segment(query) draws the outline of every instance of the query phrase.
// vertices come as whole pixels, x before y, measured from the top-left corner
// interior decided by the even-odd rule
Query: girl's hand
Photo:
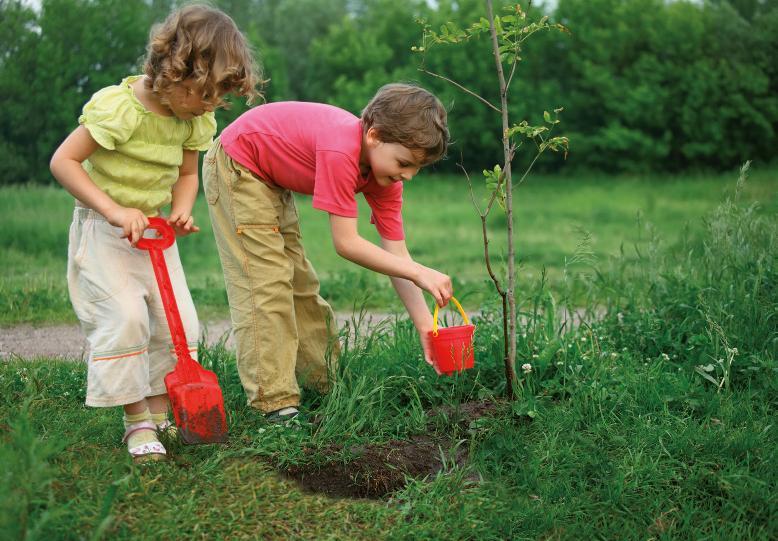
[[[185,236],[191,233],[195,233],[200,231],[200,228],[194,224],[194,218],[187,213],[177,212],[173,212],[168,218],[168,223],[174,229],[176,236]]]
[[[106,214],[106,218],[109,223],[116,227],[120,227],[124,230],[121,238],[129,238],[131,244],[134,248],[143,235],[144,230],[148,227],[149,223],[148,219],[140,209],[117,206],[117,208]]]

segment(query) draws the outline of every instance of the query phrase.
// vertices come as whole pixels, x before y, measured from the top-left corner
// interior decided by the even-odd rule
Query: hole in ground
[[[441,455],[441,450],[448,464],[464,465],[467,459],[467,451],[464,445],[456,446],[453,441],[437,440],[425,435],[419,435],[406,441],[392,440],[384,443],[353,446],[347,449],[354,458],[346,463],[342,461],[331,461],[315,464],[301,464],[290,466],[284,473],[299,483],[305,490],[324,494],[335,497],[366,498],[381,498],[404,487],[406,482],[406,477],[419,478],[436,474],[443,469],[444,465]],[[333,446],[334,451],[340,448]]]
[[[353,458],[347,461],[339,460],[307,464],[298,464],[287,467],[281,473],[299,483],[305,491],[321,493],[334,497],[365,498],[379,499],[404,487],[408,478],[420,479],[426,476],[433,476],[452,464],[463,466],[467,461],[468,447],[466,443],[458,445],[455,440],[425,434],[414,436],[405,441],[393,440],[379,444],[369,444],[349,447],[347,451]],[[431,424],[443,417],[446,423],[466,430],[473,421],[494,415],[498,410],[497,404],[490,402],[471,402],[458,405],[435,408],[429,411]],[[328,450],[333,454],[340,454],[344,447],[332,444]]]

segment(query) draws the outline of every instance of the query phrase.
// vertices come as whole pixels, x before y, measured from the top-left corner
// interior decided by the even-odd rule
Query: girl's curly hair
[[[163,23],[155,25],[151,30],[143,72],[148,76],[146,86],[164,98],[172,85],[191,79],[202,94],[203,100],[217,107],[226,105],[221,98],[228,93],[245,96],[249,103],[262,95],[255,87],[262,82],[259,66],[255,63],[250,46],[231,18],[220,10],[205,5],[193,4],[172,12]]]

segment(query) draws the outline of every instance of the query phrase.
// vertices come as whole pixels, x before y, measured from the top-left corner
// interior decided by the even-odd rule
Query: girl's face
[[[365,135],[365,163],[370,166],[376,181],[380,186],[387,187],[397,182],[402,182],[410,180],[417,174],[421,167],[419,157],[410,149],[398,143],[387,143],[380,140],[377,132],[374,128],[370,128]]]
[[[188,120],[214,110],[215,106],[211,103],[203,99],[201,91],[194,85],[192,79],[188,79],[182,82],[172,85],[171,89],[167,96],[166,105],[177,118],[184,120]]]

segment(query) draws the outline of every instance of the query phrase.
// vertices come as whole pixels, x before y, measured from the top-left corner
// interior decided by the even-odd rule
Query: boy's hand
[[[170,226],[174,229],[176,236],[185,236],[191,233],[195,233],[200,231],[200,228],[194,224],[194,218],[187,213],[179,212],[172,212],[167,221]]]
[[[432,350],[431,341],[429,335],[429,330],[419,330],[419,336],[423,351],[425,361],[435,370],[438,375],[442,374],[434,364],[432,360]]]
[[[453,295],[453,288],[450,277],[433,269],[419,265],[420,270],[418,276],[414,282],[418,287],[429,292],[434,298],[439,307],[445,307],[450,299]]]
[[[129,238],[131,244],[134,248],[143,235],[144,230],[148,227],[149,223],[148,219],[140,209],[117,206],[115,209],[105,215],[108,222],[115,227],[120,227],[124,230],[121,238]]]

